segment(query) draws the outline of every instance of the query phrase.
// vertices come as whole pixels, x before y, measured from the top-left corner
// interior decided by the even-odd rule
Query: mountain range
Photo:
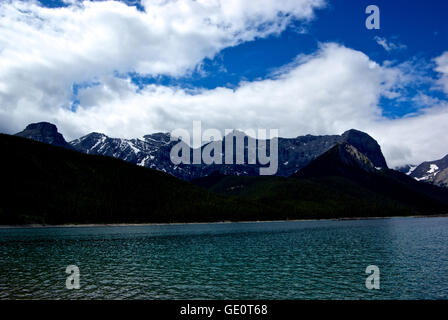
[[[59,133],[55,125],[47,122],[41,122],[28,125],[23,131],[15,135],[54,145],[73,149],[87,154],[111,156],[140,166],[165,172],[184,180],[189,181],[210,175],[216,171],[225,175],[258,175],[261,164],[257,164],[207,165],[182,164],[174,165],[170,158],[170,149],[181,140],[175,139],[171,140],[170,133],[155,133],[146,135],[141,139],[131,139],[113,138],[101,133],[91,133],[69,142]],[[278,138],[278,176],[290,176],[330,149],[337,144],[345,142],[350,144],[368,157],[376,168],[388,168],[385,159],[377,142],[366,133],[352,129],[340,135],[327,135],[317,136],[309,135],[292,138]],[[443,159],[425,162],[417,166],[409,165],[396,169],[417,180],[430,183],[444,187],[448,187],[448,154]],[[244,135],[246,145],[245,156],[247,159],[247,143],[251,138],[238,131],[236,134]],[[222,163],[224,163],[225,143],[223,143]],[[191,155],[195,151],[187,145]],[[257,147],[259,141],[255,141]],[[230,137],[226,136],[223,141]]]
[[[258,162],[254,164],[224,164],[220,165],[212,164],[182,164],[176,165],[171,161],[170,154],[171,148],[180,141],[176,139],[171,141],[169,133],[157,133],[146,135],[141,139],[130,139],[112,138],[100,133],[92,133],[67,143],[54,125],[49,123],[42,122],[28,125],[23,131],[15,135],[28,138],[34,140],[73,149],[87,154],[111,156],[140,166],[165,172],[187,181],[207,176],[216,171],[226,175],[258,175],[261,166]],[[309,135],[292,138],[278,138],[278,167],[277,176],[289,176],[305,166],[313,160],[339,143],[348,142],[370,158],[376,168],[388,168],[385,159],[377,142],[366,133],[352,129],[340,135],[333,135],[315,136]],[[245,155],[247,159],[247,148],[249,137],[240,132],[236,132],[235,135],[244,135],[246,144]],[[229,136],[223,138],[223,146],[222,163],[224,163],[225,141]],[[188,146],[191,154],[195,151]],[[254,141],[258,148],[259,140]]]
[[[342,218],[415,215],[435,215],[448,213],[448,189],[425,183],[398,171],[387,168],[379,146],[373,138],[360,131],[350,130],[340,136],[308,136],[291,139],[279,139],[279,152],[285,162],[292,161],[292,165],[282,164],[280,174],[275,176],[264,176],[252,175],[240,165],[219,170],[215,167],[187,167],[182,171],[186,179],[176,177],[170,172],[178,172],[170,163],[168,149],[172,142],[168,141],[167,134],[146,135],[144,140],[113,139],[99,134],[92,134],[65,144],[60,139],[57,129],[53,124],[31,124],[17,136],[0,134],[0,148],[8,151],[0,159],[4,190],[0,195],[0,224],[21,224],[34,223],[53,224],[76,223],[123,223],[233,221],[326,218]],[[135,165],[141,156],[148,157],[148,165]],[[149,167],[159,165],[154,160],[168,158],[154,170]],[[297,147],[304,145],[306,152]]]

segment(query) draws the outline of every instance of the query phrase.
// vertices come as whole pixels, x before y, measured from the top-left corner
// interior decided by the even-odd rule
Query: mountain
[[[418,181],[393,170],[376,168],[374,163],[356,148],[345,142],[339,143],[317,158],[291,177],[275,176],[227,176],[217,171],[205,177],[193,180],[194,184],[159,171],[133,165],[125,161],[111,157],[86,154],[19,137],[0,134],[0,148],[8,151],[8,155],[0,158],[0,164],[3,186],[0,196],[0,224],[21,224],[34,223],[55,224],[78,223],[123,223],[231,221],[338,218],[425,214],[439,214],[448,212],[448,190]]]
[[[448,154],[445,157],[439,160],[431,161],[424,162],[410,170],[407,174],[412,177],[418,181],[422,181],[434,184],[440,186],[444,187],[448,187]]]
[[[352,145],[346,142],[338,144],[327,152],[320,156],[305,167],[293,175],[295,177],[315,177],[340,175],[346,177],[356,177],[361,176],[364,174],[375,172],[378,170],[369,158]]]
[[[177,140],[170,142],[170,135],[167,133],[157,133],[144,136],[144,140],[138,139],[130,139],[112,138],[100,133],[91,133],[78,139],[71,141],[70,144],[75,150],[88,154],[108,156],[116,158],[141,166],[169,173],[175,176],[183,178],[189,175],[174,167],[170,159],[170,151],[173,145],[179,142]]]
[[[171,149],[179,140],[170,141],[170,133],[158,133],[144,136],[143,139],[129,139],[111,138],[101,133],[92,133],[70,142],[71,146],[76,150],[90,154],[112,156],[138,165],[172,174],[172,175],[188,181],[209,175],[217,170],[226,175],[258,175],[260,166],[258,157],[256,164],[233,164],[224,164],[225,142],[230,136],[224,137],[223,146],[222,165],[210,164],[173,164],[170,158]],[[277,176],[289,176],[305,166],[311,161],[338,143],[345,142],[352,144],[367,155],[375,167],[388,168],[379,144],[366,133],[352,129],[340,135],[315,136],[309,135],[292,138],[278,138],[278,167]],[[236,131],[235,135],[244,135],[245,147],[245,159],[247,159],[247,147],[250,140],[255,140]],[[254,143],[259,149],[260,141],[256,139]],[[194,149],[188,147],[190,154],[195,153]],[[268,150],[271,142],[267,141]],[[207,145],[202,145],[201,150]]]
[[[366,133],[357,130],[351,129],[342,134],[340,143],[344,142],[354,147],[358,151],[367,157],[376,168],[387,168],[387,164],[383,155],[380,147],[376,140],[375,140]]]
[[[243,199],[278,208],[292,216],[296,215],[309,218],[334,218],[347,216],[355,217],[428,214],[439,214],[448,212],[448,190],[419,182],[399,172],[385,168],[380,169],[364,154],[348,143],[343,142],[336,145],[290,177],[261,177],[227,176],[216,173],[193,181],[194,183],[207,189],[224,195],[230,195]]]
[[[354,147],[346,143],[342,143],[334,147],[326,153],[292,176],[299,178],[304,178],[321,179],[329,184],[331,179],[338,178],[356,185],[361,190],[366,190],[379,199],[395,202],[397,206],[401,206],[411,208],[417,212],[436,212],[439,210],[444,213],[448,204],[448,190],[427,184],[421,183],[400,172],[386,168],[379,170],[371,163],[367,157]]]
[[[23,131],[16,134],[16,136],[22,137],[53,145],[55,146],[62,147],[69,149],[72,147],[67,143],[62,135],[58,131],[57,127],[53,124],[46,122],[40,122],[38,123],[29,124]]]
[[[225,141],[232,136],[223,137],[223,147],[222,164],[173,164],[170,157],[170,152],[173,146],[181,141],[177,139],[172,140],[169,133],[157,133],[146,135],[141,139],[132,139],[112,138],[100,133],[92,133],[67,143],[63,137],[57,130],[56,125],[44,122],[27,125],[27,129],[15,135],[66,148],[71,148],[84,153],[96,155],[103,155],[117,158],[140,166],[165,172],[187,181],[207,176],[216,171],[226,175],[258,175],[261,165],[258,158],[255,164],[231,164],[224,164]],[[278,138],[278,167],[277,176],[289,176],[305,166],[311,161],[338,143],[347,142],[357,147],[361,152],[365,153],[376,167],[387,168],[387,165],[378,143],[366,133],[353,129],[347,131],[341,135],[333,135],[315,136],[309,135],[292,138]],[[253,140],[258,150],[260,141],[245,135],[241,132],[234,131],[234,135],[245,140],[245,160],[248,156],[247,149],[249,142]],[[191,156],[196,150],[186,146]],[[204,144],[201,148],[202,151],[208,144]],[[268,149],[271,143],[268,139],[267,143]]]
[[[31,124],[23,131],[15,135],[66,148],[71,148],[84,153],[114,157],[140,166],[165,172],[187,181],[207,176],[216,171],[226,175],[259,175],[259,169],[264,166],[259,163],[258,157],[255,164],[235,164],[224,164],[225,141],[230,138],[235,139],[234,148],[235,152],[236,137],[243,139],[245,145],[244,154],[244,159],[248,160],[248,144],[253,141],[258,150],[261,142],[248,136],[241,132],[235,131],[230,135],[223,138],[223,147],[222,164],[180,164],[176,165],[171,161],[170,154],[172,147],[178,143],[184,143],[177,139],[172,139],[169,133],[157,133],[146,135],[141,139],[132,139],[112,138],[100,133],[92,133],[67,143],[63,137],[57,130],[56,125],[44,122]],[[309,135],[292,138],[276,138],[278,143],[278,167],[277,176],[289,176],[305,166],[318,156],[324,153],[338,143],[345,142],[349,143],[357,148],[371,160],[375,167],[388,168],[379,144],[366,133],[353,129],[347,131],[341,135],[329,135],[317,136]],[[196,150],[185,145],[191,156]],[[208,144],[204,144],[201,148],[202,151]],[[270,141],[266,143],[269,150]]]

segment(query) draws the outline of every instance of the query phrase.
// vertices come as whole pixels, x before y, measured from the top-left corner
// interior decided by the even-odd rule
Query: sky
[[[367,132],[379,142],[389,166],[393,167],[441,158],[448,153],[448,25],[446,21],[448,1],[365,0],[144,0],[111,1],[41,0],[19,1],[1,0],[0,5],[0,133],[20,132],[28,123],[43,121],[53,122],[68,141],[93,132],[101,132],[113,137],[136,138],[154,132],[167,132],[179,128],[191,130],[193,121],[201,120],[203,128],[230,129],[278,129],[281,137],[294,137],[307,134],[340,134],[352,128]],[[365,8],[373,4],[379,8],[380,29],[367,29],[365,22],[369,15]]]

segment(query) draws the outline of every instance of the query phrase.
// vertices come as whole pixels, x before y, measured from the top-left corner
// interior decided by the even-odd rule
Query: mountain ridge
[[[442,158],[438,160],[430,161],[425,161],[417,165],[408,165],[397,168],[396,170],[402,172],[418,181],[420,181],[436,185],[442,187],[448,188],[448,154]]]
[[[226,175],[259,175],[259,169],[263,166],[258,163],[254,164],[226,164],[222,155],[222,164],[173,164],[170,155],[171,148],[182,140],[177,139],[171,140],[170,134],[161,132],[146,135],[141,139],[131,139],[113,138],[101,133],[94,132],[67,143],[70,147],[83,153],[110,156],[124,160],[137,165],[165,172],[187,181],[207,176],[216,171]],[[373,162],[376,167],[387,168],[387,164],[377,141],[367,134],[359,130],[351,129],[341,135],[299,136],[295,138],[277,138],[278,144],[278,167],[277,176],[289,176],[305,166],[317,157],[325,152],[338,143],[345,142],[349,143],[361,151]],[[194,149],[187,146],[189,152],[193,155]],[[42,142],[48,142],[43,139],[34,139]],[[245,142],[252,138],[245,136]],[[259,140],[255,139],[256,145],[259,146]],[[247,147],[244,155],[247,160]],[[271,140],[267,141],[268,150]],[[225,146],[223,142],[223,153],[225,153]],[[199,148],[203,149],[207,144],[204,144]],[[25,136],[33,139],[31,135]]]
[[[430,161],[426,161],[415,167],[408,175],[412,177],[417,180],[431,183],[440,186],[444,187],[448,187],[448,154],[446,156],[438,160]]]

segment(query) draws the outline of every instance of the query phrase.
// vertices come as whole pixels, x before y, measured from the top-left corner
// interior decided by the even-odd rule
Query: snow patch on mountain
[[[405,174],[409,175],[413,174],[411,173],[418,167],[415,165],[409,165],[409,171]]]
[[[439,173],[435,171],[439,170],[439,167],[435,164],[430,164],[430,170],[427,171],[427,173],[436,173],[434,174]]]

